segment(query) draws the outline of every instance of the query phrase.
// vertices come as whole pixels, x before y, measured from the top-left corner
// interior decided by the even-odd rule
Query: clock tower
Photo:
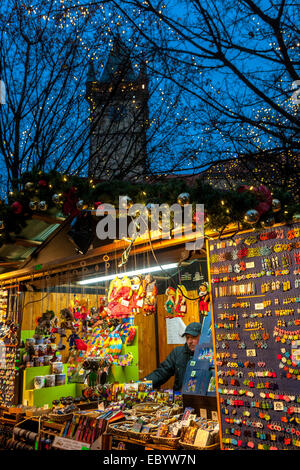
[[[133,66],[130,52],[118,38],[114,42],[101,76],[97,80],[93,62],[90,61],[86,86],[86,97],[90,106],[90,143],[89,176],[98,179],[108,180],[115,179],[120,179],[136,181],[141,180],[147,173],[148,164],[147,159],[147,138],[146,134],[148,126],[148,83],[145,68],[140,66],[138,73]]]

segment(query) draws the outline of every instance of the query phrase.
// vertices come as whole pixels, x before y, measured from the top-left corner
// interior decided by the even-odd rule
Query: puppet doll
[[[122,286],[122,282],[120,278],[116,277],[115,279],[111,281],[110,285],[107,300],[108,298],[108,304],[106,308],[107,314],[111,316],[113,308],[118,304],[119,295],[119,292]]]
[[[199,298],[200,296],[199,305],[199,313],[205,316],[209,315],[208,314],[209,308],[209,294],[208,283],[206,282],[204,282],[200,285],[199,290]]]
[[[176,292],[175,309],[176,317],[183,317],[187,310],[186,302],[186,298],[184,297],[188,294],[187,293],[185,286],[181,285],[180,284],[177,288]]]
[[[145,293],[144,288],[144,284],[142,279],[141,276],[134,276],[132,280],[131,289],[132,287],[132,313],[136,314],[140,312],[143,306],[143,300]]]
[[[125,318],[129,317],[132,312],[132,290],[131,283],[130,279],[126,276],[124,276],[121,282],[121,286],[116,293],[117,303],[110,310],[110,316],[117,318]]]
[[[150,274],[147,274],[144,281],[145,285],[144,289],[145,293],[144,302],[144,316],[147,316],[155,312],[156,304],[157,293],[157,289],[156,282]]]
[[[174,288],[170,287],[168,287],[165,292],[165,295],[167,295],[167,299],[165,303],[165,309],[168,315],[167,314],[167,318],[173,318],[174,314],[175,302],[175,297],[176,293]]]

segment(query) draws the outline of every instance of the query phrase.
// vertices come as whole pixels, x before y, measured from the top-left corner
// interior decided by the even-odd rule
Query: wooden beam
[[[38,247],[43,243],[40,241],[33,240],[18,238],[17,238],[14,240],[14,244],[19,246],[28,247]]]

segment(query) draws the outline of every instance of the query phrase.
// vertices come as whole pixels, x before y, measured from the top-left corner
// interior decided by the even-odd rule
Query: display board
[[[210,240],[208,244],[209,250],[210,278],[212,293],[214,347],[216,356],[217,388],[221,425],[222,449],[260,449],[267,450],[300,449],[300,306],[299,302],[300,270],[300,224],[278,226],[260,231],[251,231],[236,234],[230,238]]]
[[[0,289],[0,405],[10,406],[18,403],[19,396],[19,362],[20,358],[18,345],[20,333],[19,326],[20,297],[19,295],[18,286],[14,286],[14,289],[7,290],[3,289]]]

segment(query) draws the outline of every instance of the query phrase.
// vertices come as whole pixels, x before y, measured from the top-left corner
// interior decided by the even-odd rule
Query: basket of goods
[[[183,408],[177,405],[175,405],[170,409],[169,416],[171,417],[179,414],[183,412]]]
[[[153,427],[149,424],[146,423],[142,420],[138,419],[131,427],[129,431],[128,432],[128,437],[135,440],[143,442],[150,442],[152,439],[151,430],[153,433]]]
[[[182,448],[189,450],[215,450],[219,448],[219,432],[218,423],[208,420],[201,418],[199,420],[190,422],[189,426],[182,428],[182,431],[179,443]]]
[[[142,403],[134,405],[132,409],[137,413],[148,414],[154,414],[161,406],[160,404],[149,402],[144,402],[146,403]]]
[[[161,423],[158,428],[156,434],[152,434],[152,439],[154,443],[167,446],[173,448],[178,448],[180,439],[179,435],[180,431],[179,423],[178,422],[174,422],[170,424],[166,423]]]
[[[77,407],[73,402],[74,399],[71,397],[63,397],[59,400],[55,400],[52,402],[53,406],[52,410],[48,415],[51,420],[59,423],[63,423],[64,422],[72,419],[74,412],[78,411]]]
[[[114,436],[121,437],[127,437],[128,435],[129,426],[127,422],[125,421],[124,421],[117,423],[113,424],[109,424],[107,429],[107,433],[113,434]]]
[[[49,413],[48,417],[49,415],[50,420],[59,423],[63,423],[72,419],[73,415],[73,413],[60,413],[62,414],[54,413]]]

